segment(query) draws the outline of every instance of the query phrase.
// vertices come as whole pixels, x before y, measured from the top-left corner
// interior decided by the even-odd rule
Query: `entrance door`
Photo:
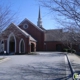
[[[10,47],[9,45],[10,49],[10,53],[13,52],[15,52],[15,42],[10,42]]]
[[[34,52],[34,45],[35,44],[31,43],[31,52]]]
[[[61,44],[57,44],[56,47],[56,51],[62,51],[62,47]]]
[[[11,54],[15,53],[15,41],[13,36],[10,37],[9,46],[9,53]]]

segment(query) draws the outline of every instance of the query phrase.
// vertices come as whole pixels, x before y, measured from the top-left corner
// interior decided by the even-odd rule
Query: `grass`
[[[4,59],[5,58],[0,58],[0,60]]]
[[[28,55],[37,55],[39,54],[35,52],[32,52],[28,53]]]

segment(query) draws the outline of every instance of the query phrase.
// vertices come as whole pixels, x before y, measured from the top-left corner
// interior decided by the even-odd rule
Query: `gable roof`
[[[61,39],[62,35],[62,29],[54,29],[52,30],[46,30],[45,35],[45,41],[61,41],[62,37]]]
[[[45,31],[34,24],[26,18],[17,26],[19,26],[21,24],[25,21],[27,21],[31,24],[36,28],[41,31]]]
[[[36,41],[32,36],[20,28],[13,23],[11,23],[3,32],[8,28],[11,26],[13,26],[17,28],[23,35],[27,37],[27,36],[30,37],[30,40],[35,41]]]
[[[45,41],[58,41],[62,42],[69,41],[67,42],[71,41],[71,43],[73,39],[70,37],[71,33],[67,32],[65,32],[61,29],[56,29],[52,30],[46,30],[45,35]],[[74,41],[73,40],[73,42],[74,42]]]

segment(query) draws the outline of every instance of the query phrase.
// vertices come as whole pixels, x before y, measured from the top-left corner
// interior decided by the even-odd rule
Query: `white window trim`
[[[23,40],[24,46],[24,54],[25,52],[25,43],[23,39],[21,39],[19,43],[19,53],[21,53],[21,49],[20,51],[21,47],[21,43]]]
[[[7,43],[7,53],[9,53],[9,45],[10,37],[13,36],[15,41],[15,54],[16,52],[16,39],[14,34],[12,33],[8,36]]]

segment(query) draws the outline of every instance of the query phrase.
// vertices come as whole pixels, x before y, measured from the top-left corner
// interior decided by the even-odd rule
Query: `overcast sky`
[[[19,23],[26,18],[28,19],[36,25],[37,25],[38,15],[39,9],[39,5],[38,1],[34,0],[1,0],[0,4],[3,6],[4,5],[10,5],[10,9],[14,12],[16,13],[16,18],[17,16],[16,21],[15,23],[17,23],[15,24]],[[60,27],[58,23],[56,22],[54,17],[55,15],[56,14],[51,15],[53,14],[50,14],[48,10],[42,7],[41,8],[41,14],[43,27],[46,29],[54,29]]]

